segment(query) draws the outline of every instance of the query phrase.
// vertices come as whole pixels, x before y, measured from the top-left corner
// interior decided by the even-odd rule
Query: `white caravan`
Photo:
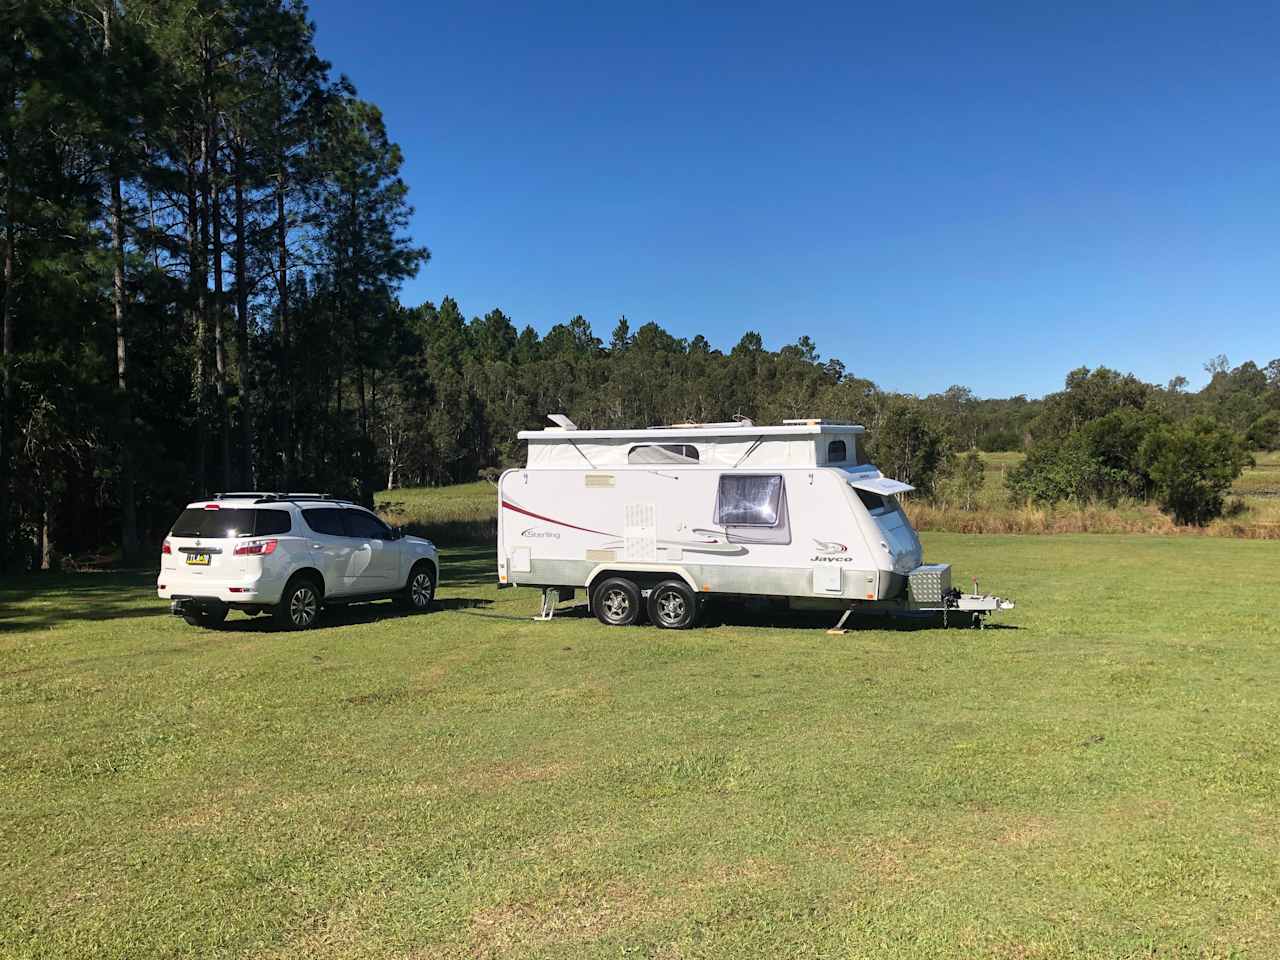
[[[783,597],[794,607],[843,609],[843,619],[854,609],[958,612],[980,625],[986,613],[1013,605],[992,596],[963,595],[951,588],[948,564],[923,565],[921,544],[895,496],[913,487],[882,475],[864,456],[862,426],[811,419],[758,427],[748,420],[630,430],[580,430],[566,417],[554,414],[555,427],[517,434],[528,444],[527,466],[506,471],[499,480],[498,571],[500,585],[531,585],[544,589],[543,618],[553,615],[555,602],[585,588],[594,615],[610,626],[635,623],[645,612],[656,627],[685,628],[695,624],[705,596]]]

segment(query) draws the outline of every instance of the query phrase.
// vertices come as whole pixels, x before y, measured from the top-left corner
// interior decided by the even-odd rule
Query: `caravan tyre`
[[[603,624],[614,626],[625,626],[633,624],[637,621],[641,607],[641,598],[640,591],[636,584],[626,578],[608,578],[597,585],[592,594],[592,609]]]
[[[688,629],[696,623],[699,607],[699,599],[683,581],[669,580],[659,584],[650,591],[648,602],[649,621],[656,626],[666,629]]]

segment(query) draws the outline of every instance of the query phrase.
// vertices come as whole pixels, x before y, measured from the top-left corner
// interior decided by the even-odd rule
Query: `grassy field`
[[[1280,957],[1280,624],[1275,609],[1280,543],[1124,536],[1008,537],[926,534],[927,553],[1020,602],[996,630],[862,628],[834,638],[809,622],[721,614],[710,628],[688,633],[607,629],[579,614],[532,624],[533,590],[496,591],[488,548],[448,550],[439,611],[409,618],[382,604],[333,613],[316,632],[288,635],[236,614],[222,632],[200,632],[169,616],[145,576],[101,573],[0,583],[0,955],[7,957],[1098,957]]]
[[[404,488],[375,494],[375,504],[379,512],[391,523],[404,526],[417,534],[427,536],[440,543],[482,545],[496,542],[497,489],[493,483],[481,480],[472,483],[432,488]]]

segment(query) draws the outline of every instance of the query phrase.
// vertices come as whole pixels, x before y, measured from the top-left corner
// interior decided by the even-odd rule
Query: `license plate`
[[[208,566],[211,561],[211,553],[203,552],[205,553],[192,553],[187,555],[186,562],[189,565],[201,565]]]

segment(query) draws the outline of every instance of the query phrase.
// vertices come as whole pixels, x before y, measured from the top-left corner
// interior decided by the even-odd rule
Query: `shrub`
[[[971,451],[954,461],[951,472],[944,485],[947,494],[962,510],[971,511],[977,507],[977,498],[982,489],[985,477],[983,460],[976,451]]]
[[[1139,457],[1150,477],[1156,498],[1162,510],[1172,515],[1177,523],[1202,526],[1222,514],[1225,495],[1232,483],[1251,460],[1237,436],[1204,416],[1179,424],[1164,424],[1151,432],[1141,444]]]
[[[1130,409],[1120,409],[1088,422],[1064,435],[1047,437],[1033,444],[1024,462],[1008,474],[1006,483],[1015,501],[1050,504],[1065,500],[1084,502],[1099,500],[1113,504],[1126,497],[1145,499],[1151,492],[1150,478],[1139,461],[1138,451],[1144,437],[1161,422],[1156,417]]]
[[[1271,411],[1257,418],[1249,428],[1246,439],[1251,449],[1269,451],[1280,449],[1280,412]]]

